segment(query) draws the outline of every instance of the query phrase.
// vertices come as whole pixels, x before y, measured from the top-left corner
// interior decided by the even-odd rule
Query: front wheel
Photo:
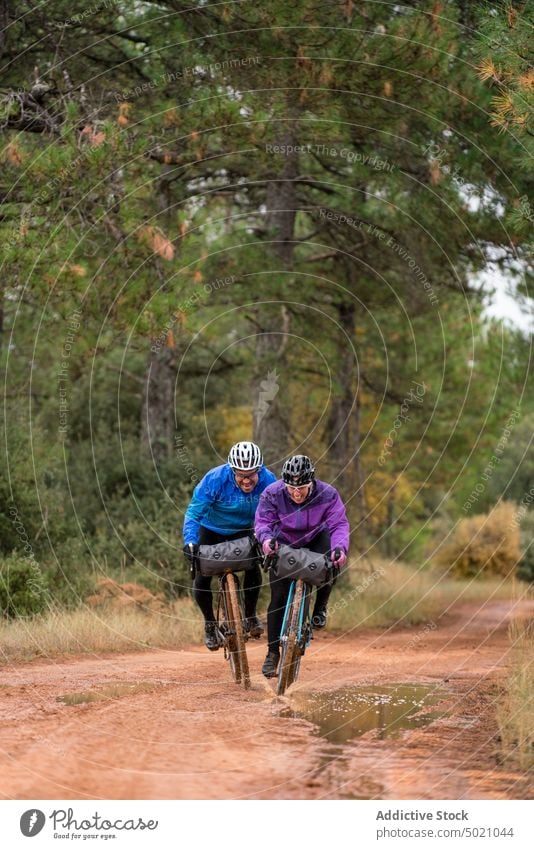
[[[283,695],[287,689],[296,679],[298,675],[300,664],[301,648],[297,640],[300,610],[303,600],[303,581],[297,580],[291,605],[286,617],[284,631],[281,635],[281,655],[277,687],[277,695]]]
[[[240,607],[236,580],[234,575],[231,573],[226,576],[226,591],[228,622],[230,635],[228,648],[231,666],[235,681],[242,684],[245,690],[250,688],[250,676],[245,644],[244,626]]]

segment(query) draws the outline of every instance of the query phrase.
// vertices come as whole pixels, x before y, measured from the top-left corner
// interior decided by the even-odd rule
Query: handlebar
[[[306,546],[302,546],[298,547],[287,544],[289,543],[284,543],[285,546],[296,551],[306,550],[313,554],[323,555],[326,564],[331,567],[334,565],[331,559],[331,554],[336,549],[331,549],[324,553],[318,552],[314,552],[310,549],[306,549]],[[262,554],[263,560],[262,568],[266,571],[274,565],[279,556],[279,549],[274,550],[274,548],[270,554]],[[271,549],[273,541],[276,542],[275,540],[271,540]]]

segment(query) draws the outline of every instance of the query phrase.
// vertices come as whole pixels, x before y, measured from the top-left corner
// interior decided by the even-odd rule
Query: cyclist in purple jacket
[[[346,564],[350,532],[344,505],[337,490],[332,486],[315,478],[315,470],[310,458],[304,455],[295,455],[286,461],[282,470],[282,479],[267,486],[260,497],[255,520],[255,534],[262,546],[264,554],[269,555],[276,551],[279,542],[298,548],[307,548],[315,552],[330,554],[335,574]],[[262,668],[265,677],[275,677],[279,660],[279,642],[284,610],[291,580],[275,578],[270,572],[271,599],[267,614],[268,636],[268,653]],[[324,628],[326,624],[327,605],[332,586],[328,584],[317,590],[312,621],[315,628]]]

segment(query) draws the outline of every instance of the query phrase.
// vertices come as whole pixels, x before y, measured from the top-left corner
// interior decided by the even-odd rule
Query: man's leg
[[[268,636],[268,652],[262,668],[262,672],[267,678],[276,677],[280,654],[280,634],[291,581],[287,579],[279,579],[273,575],[272,569],[269,574],[270,580],[271,598],[267,614]]]
[[[328,601],[333,588],[333,584],[327,584],[317,589],[312,620],[316,620],[313,624],[317,627],[325,627],[322,623],[324,619],[325,624]]]
[[[205,635],[204,640],[206,647],[211,651],[215,651],[223,645],[223,640],[216,623],[213,608],[211,585],[211,577],[206,577],[196,574],[193,584],[193,596],[203,615]]]
[[[212,577],[205,577],[197,574],[193,582],[193,597],[204,617],[205,623],[215,621],[213,606],[211,585]]]
[[[279,654],[280,649],[279,644],[282,624],[291,581],[287,579],[279,579],[274,576],[271,570],[270,577],[271,598],[267,614],[268,636],[269,653]]]
[[[326,614],[328,601],[334,585],[329,583],[319,588],[316,593],[312,621],[313,625],[317,628],[324,628],[326,624]],[[325,554],[330,551],[331,546],[330,535],[327,531],[323,531],[309,543],[306,547],[315,552]]]
[[[258,564],[255,567],[244,572],[243,584],[245,616],[248,618],[256,615],[256,608],[259,595],[262,584],[262,573]]]
[[[200,609],[204,618],[205,637],[204,639],[206,647],[211,651],[215,651],[223,645],[223,639],[217,627],[213,607],[213,598],[211,586],[212,578],[202,576],[197,573],[193,582],[193,597]],[[201,525],[199,533],[199,545],[210,545],[220,541],[220,536]]]
[[[247,622],[247,628],[250,635],[254,637],[260,637],[264,630],[256,614],[256,608],[259,595],[262,584],[262,575],[260,567],[257,563],[255,567],[244,572],[243,583],[244,607],[244,611]]]

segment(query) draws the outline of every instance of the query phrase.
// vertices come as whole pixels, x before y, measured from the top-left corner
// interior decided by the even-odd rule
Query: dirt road
[[[6,799],[228,799],[333,798],[436,799],[533,798],[534,791],[526,776],[499,763],[495,707],[510,659],[507,626],[510,616],[534,614],[528,603],[497,602],[461,605],[429,627],[361,631],[354,635],[317,634],[303,662],[300,681],[283,701],[274,698],[272,685],[259,675],[266,644],[254,643],[249,651],[254,688],[246,694],[232,683],[221,653],[209,654],[202,646],[180,651],[154,651],[116,656],[72,658],[58,662],[40,661],[3,670],[0,680],[0,746],[2,753],[0,796]],[[371,730],[351,741],[339,743],[320,736],[315,725],[290,715],[289,708],[311,692],[321,694],[359,685],[369,688],[399,683],[435,685],[435,704],[422,710],[443,713],[429,724],[389,737]],[[57,699],[79,693],[102,698],[106,700],[69,704]]]

